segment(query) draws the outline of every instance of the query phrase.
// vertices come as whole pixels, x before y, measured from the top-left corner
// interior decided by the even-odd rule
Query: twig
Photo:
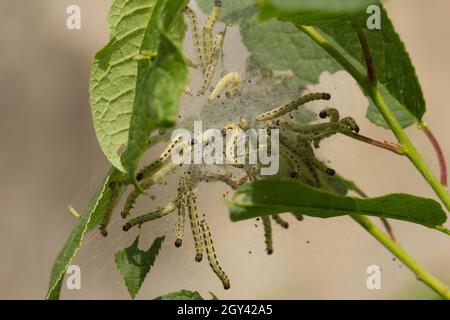
[[[447,186],[448,186],[447,177],[447,170],[445,157],[443,153],[439,143],[434,135],[431,131],[426,123],[422,122],[417,126],[426,134],[426,135],[430,141],[437,155],[440,168],[440,180],[442,185]]]

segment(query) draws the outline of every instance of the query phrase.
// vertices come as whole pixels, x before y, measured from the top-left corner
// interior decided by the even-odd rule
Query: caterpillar
[[[287,148],[280,144],[280,154],[287,162],[289,166],[293,171],[291,174],[292,177],[298,177],[300,174],[301,170],[301,166],[295,155]]]
[[[209,86],[215,74],[217,64],[220,52],[222,48],[223,43],[225,34],[225,31],[216,35],[214,43],[213,51],[213,55],[209,64],[207,65],[201,89],[198,91],[197,95],[199,96],[205,94],[205,93]]]
[[[162,166],[162,164],[168,160],[170,155],[172,151],[175,147],[178,144],[183,140],[183,136],[180,134],[175,137],[175,138],[166,148],[161,154],[158,159],[149,165],[146,166],[137,174],[136,179],[139,181],[144,179],[147,177],[158,168]]]
[[[166,206],[162,208],[144,215],[140,216],[129,221],[123,226],[123,231],[127,231],[133,227],[137,225],[141,225],[146,222],[154,220],[162,217],[174,211],[177,207],[177,201],[170,201]]]
[[[183,238],[186,212],[188,205],[187,193],[188,191],[186,188],[186,180],[184,177],[180,179],[178,189],[178,212],[176,224],[176,236],[175,247],[181,247]]]
[[[151,60],[157,56],[157,52],[153,51],[146,50],[142,50],[141,53],[133,57],[133,60],[136,61],[147,60]]]
[[[214,101],[225,89],[228,89],[227,93],[227,97],[231,97],[234,96],[239,93],[240,88],[241,84],[241,79],[240,75],[236,72],[231,72],[224,76],[218,83],[208,98],[208,102],[210,103]]]
[[[208,225],[205,220],[202,220],[200,224],[202,229],[203,237],[207,255],[208,260],[211,268],[221,281],[225,290],[230,289],[230,282],[228,277],[221,267],[218,261],[212,239],[210,229]]]
[[[298,221],[303,221],[304,219],[303,215],[298,213],[292,212],[291,211],[291,215],[295,217]]]
[[[274,214],[273,216],[272,214],[272,219],[279,225],[283,228],[286,229],[290,228],[289,227],[289,223],[283,219],[281,218],[279,214]]]
[[[345,117],[347,118],[343,118],[340,122],[340,124],[344,126],[352,131],[356,132],[354,133],[359,133],[360,129],[356,122],[353,118],[349,117]]]
[[[236,151],[238,139],[239,139],[241,130],[239,126],[234,123],[230,123],[224,126],[225,134],[227,131],[231,131],[231,134],[227,140],[226,145],[226,149],[225,149],[227,161],[230,159],[234,167],[241,168],[243,167],[238,158],[236,156]]]
[[[120,182],[116,181],[115,182],[111,182],[108,186],[110,188],[111,192],[111,198],[108,204],[106,209],[102,220],[99,226],[100,232],[105,238],[108,235],[107,228],[110,222],[112,215],[113,212],[116,205],[119,200],[120,190],[123,186],[120,185]]]
[[[206,61],[206,57],[205,48],[202,42],[203,42],[202,37],[199,31],[197,17],[195,13],[191,8],[187,7],[184,10],[185,15],[188,17],[191,27],[194,41],[194,45],[198,61],[198,63],[203,73],[205,72]]]
[[[185,219],[186,203],[185,205],[184,200],[185,199],[181,200],[178,206],[178,212],[176,224],[176,237],[175,246],[177,247],[181,247],[182,245],[184,231]]]
[[[189,216],[195,245],[196,255],[194,260],[201,263],[203,256],[203,242],[201,230],[200,223],[198,219],[198,214],[195,196],[190,192],[187,198],[188,202],[188,206]],[[189,189],[193,188],[189,185]]]
[[[273,119],[281,116],[295,110],[300,106],[308,102],[316,100],[331,100],[331,95],[327,93],[312,93],[298,98],[284,105],[262,114],[259,115],[255,118],[259,121],[264,121]]]
[[[340,118],[340,115],[338,110],[334,108],[326,108],[319,113],[319,117],[323,119],[324,119],[327,117],[331,118],[330,119],[330,122],[339,122]]]
[[[271,223],[269,216],[264,216],[262,217],[261,218],[263,223],[264,229],[264,233],[266,248],[267,254],[271,255],[273,252],[272,232],[272,228]]]
[[[222,5],[221,1],[216,0],[213,8],[205,23],[203,30],[203,45],[205,53],[206,64],[210,64],[214,58],[213,55],[214,55],[213,40],[212,34],[217,21],[221,11]]]
[[[140,191],[136,189],[134,189],[128,196],[125,202],[124,207],[121,213],[122,218],[124,218],[124,219],[129,216],[131,209],[133,208],[136,201],[140,194]]]

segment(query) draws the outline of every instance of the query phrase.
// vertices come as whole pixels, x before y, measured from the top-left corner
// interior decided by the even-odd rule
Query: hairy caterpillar
[[[284,105],[262,114],[259,115],[255,118],[259,121],[264,121],[273,119],[279,117],[292,111],[296,109],[300,106],[308,102],[316,100],[331,100],[331,95],[327,93],[312,93],[298,98]]]
[[[210,103],[220,95],[225,89],[230,90],[226,92],[228,97],[234,96],[239,93],[240,88],[241,84],[241,79],[240,75],[236,72],[231,72],[224,76],[218,83],[208,98],[208,102]]]
[[[215,274],[218,276],[222,283],[225,290],[230,289],[230,282],[228,277],[222,269],[218,261],[215,251],[209,227],[205,220],[201,220],[201,225],[203,236],[205,246],[208,260],[211,267]]]
[[[272,232],[272,228],[270,219],[268,216],[264,216],[262,217],[261,218],[263,223],[264,229],[264,233],[266,248],[267,254],[271,255],[273,252]]]
[[[212,57],[210,63],[207,65],[206,70],[201,89],[198,91],[197,95],[204,95],[209,86],[215,74],[216,68],[218,61],[219,55],[223,45],[225,35],[225,31],[224,31],[217,34],[214,41],[214,44]]]
[[[283,219],[281,218],[279,214],[276,214],[272,215],[273,220],[279,225],[283,228],[286,229],[290,228],[289,227],[289,223]]]
[[[194,45],[199,65],[202,70],[203,74],[205,71],[206,61],[206,57],[205,48],[203,43],[202,37],[199,31],[197,19],[197,17],[195,13],[191,8],[187,7],[184,10],[185,15],[188,17],[192,29],[192,33],[194,41]]]
[[[212,34],[220,13],[222,5],[221,1],[216,0],[213,8],[205,23],[203,30],[203,45],[205,53],[205,58],[206,64],[210,64],[214,58],[213,38]]]
[[[129,221],[123,226],[123,230],[126,231],[137,225],[141,225],[146,222],[154,220],[162,217],[174,211],[177,207],[177,201],[171,201],[173,202],[169,202],[166,206],[162,208],[144,215],[140,216]]]

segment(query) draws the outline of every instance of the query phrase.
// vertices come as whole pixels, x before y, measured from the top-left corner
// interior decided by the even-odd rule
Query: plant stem
[[[447,169],[445,157],[439,144],[439,143],[431,131],[426,123],[422,122],[418,124],[418,128],[422,130],[426,135],[430,141],[437,155],[440,168],[441,178],[440,180],[442,185],[447,186]]]
[[[404,153],[410,160],[432,188],[444,204],[446,208],[450,211],[450,195],[447,190],[434,175],[411,142],[405,133],[379,91],[377,82],[370,83],[346,57],[314,28],[301,25],[296,26],[332,56],[358,83],[375,104],[385,120],[404,149]],[[429,273],[412,259],[399,245],[392,241],[376,227],[371,222],[367,217],[360,215],[354,215],[353,218],[367,231],[407,266],[411,271],[415,273],[418,279],[426,284],[444,298],[450,300],[450,293],[446,285]],[[447,234],[450,233],[445,227],[436,227],[436,229]]]
[[[400,145],[390,142],[385,141],[383,142],[364,136],[347,130],[340,130],[339,132],[342,134],[359,141],[390,151],[399,155],[405,155],[405,150]]]
[[[421,281],[431,288],[443,298],[445,299],[450,300],[450,292],[447,286],[412,259],[404,249],[390,239],[370,221],[370,219],[362,215],[354,215],[351,217],[367,231],[385,247],[401,261],[416,275],[417,279]]]
[[[385,101],[384,98],[378,90],[376,85],[372,85],[370,88],[369,94],[395,135],[400,143],[405,149],[405,154],[410,160],[425,179],[435,192],[449,211],[450,211],[450,195],[446,187],[442,185],[425,162],[417,150],[413,145],[403,130]]]
[[[363,89],[375,104],[385,120],[404,149],[404,153],[409,159],[433,189],[449,212],[450,210],[450,195],[446,187],[440,183],[411,142],[403,130],[401,126],[388,106],[379,90],[377,83],[370,83],[346,57],[313,27],[298,25],[296,26],[326,51],[347,70]]]
[[[367,69],[367,73],[368,81],[371,83],[376,83],[377,79],[376,73],[374,65],[373,60],[367,40],[361,27],[354,23],[353,22],[354,27],[357,31],[358,36],[364,55],[366,63]]]

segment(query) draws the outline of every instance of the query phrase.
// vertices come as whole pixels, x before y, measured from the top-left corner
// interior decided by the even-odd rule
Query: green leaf
[[[394,194],[373,198],[358,198],[343,196],[312,188],[295,180],[280,180],[266,179],[247,184],[238,189],[235,196],[243,196],[240,200],[227,201],[230,211],[231,220],[235,221],[253,218],[266,215],[287,212],[294,212],[305,215],[321,218],[330,218],[345,215],[360,214],[408,221],[430,227],[441,226],[446,220],[446,215],[439,203],[433,200],[405,194]]]
[[[298,92],[299,87],[302,88],[308,85],[319,82],[319,77],[323,71],[335,72],[341,69],[338,63],[333,59],[319,46],[311,40],[290,23],[278,21],[273,19],[266,21],[258,21],[257,16],[258,11],[253,0],[234,0],[223,2],[222,6],[221,21],[226,21],[230,20],[239,25],[242,41],[248,50],[250,54],[247,65],[248,72],[256,64],[258,68],[270,73],[274,71],[285,70],[291,70],[295,76],[289,82],[290,89]],[[197,0],[200,6],[206,14],[209,14],[213,4],[210,0]]]
[[[236,23],[250,17],[255,15],[258,10],[255,0],[223,0],[222,3],[222,7],[219,19],[225,22],[231,22]],[[209,15],[214,5],[214,1],[210,0],[195,0],[204,13]]]
[[[158,297],[153,300],[204,300],[201,296],[197,291],[191,291],[183,289],[179,291],[167,294]]]
[[[103,221],[106,214],[110,214],[109,210],[113,210],[114,206],[110,202],[116,202],[124,192],[126,188],[126,184],[121,184],[126,178],[126,174],[120,171],[116,167],[111,167],[108,173],[104,179],[100,187],[96,192],[93,198],[95,205],[90,207],[88,213],[92,214],[88,226],[88,231],[94,228]],[[111,184],[116,184],[117,190],[115,196],[110,187]]]
[[[92,66],[89,86],[92,115],[97,138],[104,153],[110,162],[117,168],[124,171],[120,158],[119,149],[127,143],[131,114],[135,97],[136,76],[138,69],[138,63],[132,59],[141,52],[143,45],[144,34],[156,1],[152,0],[116,0],[111,7],[108,17],[108,29],[110,36],[109,42],[95,56]]]
[[[260,10],[259,18],[266,19],[274,17],[282,17],[282,20],[289,21],[294,18],[297,22],[301,20],[301,24],[310,25],[337,25],[342,19],[344,15],[361,13],[366,11],[367,7],[375,2],[374,0],[348,0],[344,1],[338,0],[304,0],[300,1],[294,0],[259,0]]]
[[[187,0],[177,1],[159,0],[152,15],[144,38],[145,50],[156,51],[157,55],[155,61],[146,60],[140,61],[136,85],[136,93],[131,121],[127,148],[123,155],[123,163],[132,178],[138,163],[146,148],[151,131],[157,128],[166,128],[175,125],[178,109],[179,99],[188,79],[187,64],[182,51],[178,44],[171,38],[170,31],[180,25],[179,19],[183,19],[182,10],[187,5]]]
[[[329,11],[312,10],[308,11],[302,8],[307,2],[298,1],[296,5],[287,5],[289,2],[271,0],[263,3],[262,9],[263,17],[268,5],[275,8],[269,16],[276,16],[279,20],[291,22],[295,25],[312,25],[317,26],[321,33],[351,61],[361,72],[365,75],[365,61],[355,27],[356,25],[362,28],[368,42],[372,55],[381,93],[384,97],[402,126],[406,127],[421,120],[426,109],[422,91],[413,65],[409,56],[386,11],[378,1],[361,1],[362,8],[370,3],[379,5],[381,12],[381,29],[368,30],[366,22],[369,16],[365,11],[342,14],[332,13],[332,18]],[[387,128],[388,126],[372,102],[368,110],[367,117],[375,124]],[[315,1],[317,6],[325,6],[329,1]],[[323,67],[322,71],[327,69]]]
[[[151,247],[147,251],[143,251],[138,248],[139,240],[139,235],[130,247],[117,252],[115,255],[116,266],[122,275],[126,286],[131,297],[134,299],[146,277],[154,263],[164,241],[165,237],[159,237],[155,239]]]
[[[112,193],[109,186],[111,182],[118,182],[123,180],[125,176],[123,173],[114,168],[111,168],[98,190],[92,199],[86,213],[81,216],[76,227],[72,232],[69,238],[60,252],[54,264],[51,274],[49,289],[46,298],[52,300],[59,299],[61,286],[67,268],[71,262],[79,248],[85,233],[101,222],[105,214],[108,209],[108,205],[112,199]]]

